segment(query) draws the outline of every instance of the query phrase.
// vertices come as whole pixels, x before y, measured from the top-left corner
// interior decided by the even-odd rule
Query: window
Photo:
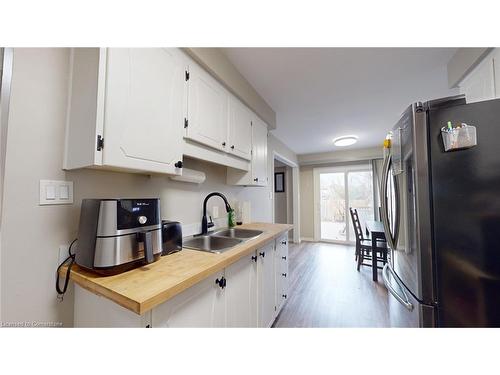
[[[374,216],[373,193],[373,183],[371,167],[367,164],[344,166],[328,168],[318,168],[314,170],[315,180],[315,237],[319,240],[346,243],[355,242],[355,236],[349,212],[349,207],[357,208],[363,229],[367,220],[373,220]]]

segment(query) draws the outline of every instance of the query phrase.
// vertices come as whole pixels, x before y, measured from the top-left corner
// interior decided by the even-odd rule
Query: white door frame
[[[3,215],[3,192],[5,172],[5,165],[7,141],[8,119],[11,90],[11,86],[13,63],[13,48],[3,48],[3,54],[2,75],[1,79],[0,98],[0,271],[1,269],[1,239]],[[2,308],[1,307],[1,270],[0,273],[0,321],[2,320],[1,315]]]
[[[300,210],[299,203],[300,199],[299,184],[299,168],[298,164],[290,160],[284,156],[273,150],[272,160],[271,177],[271,181],[272,209],[272,213],[273,223],[275,223],[274,185],[274,161],[277,160],[288,166],[292,168],[292,186],[293,194],[292,198],[293,220],[293,243],[300,243]]]
[[[372,171],[371,165],[369,162],[361,163],[326,167],[313,168],[313,178],[314,210],[313,208],[314,218],[313,222],[314,226],[314,241],[329,242],[343,244],[354,244],[354,241],[343,241],[323,239],[321,237],[321,209],[319,192],[320,194],[320,174],[325,173],[345,173],[345,177],[347,180],[347,173],[351,171]],[[345,186],[346,192],[346,216],[349,210],[349,201],[347,193],[348,184],[346,180]],[[346,230],[348,235],[349,229],[348,220]]]

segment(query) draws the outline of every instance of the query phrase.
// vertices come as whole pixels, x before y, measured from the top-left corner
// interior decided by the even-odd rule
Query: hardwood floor
[[[389,321],[387,299],[387,292],[379,276],[379,282],[372,281],[372,271],[370,267],[363,267],[358,273],[354,256],[354,247],[335,244],[304,242],[299,245],[290,243],[289,250],[289,271],[290,277],[289,298],[272,327],[389,327]]]

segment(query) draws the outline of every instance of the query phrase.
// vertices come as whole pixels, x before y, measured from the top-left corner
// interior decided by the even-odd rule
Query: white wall
[[[274,208],[275,206],[274,215],[274,222],[277,223],[284,223],[284,224],[288,223],[287,200],[288,182],[286,179],[286,167],[275,167],[274,174],[280,172],[285,173],[284,185],[285,184],[285,192],[274,192]]]
[[[295,164],[299,165],[299,159],[297,155],[281,141],[273,135],[269,134],[268,144],[269,146],[268,152],[269,152],[271,157],[270,159],[271,163],[273,159],[273,152],[274,152]]]
[[[250,187],[235,187],[225,185],[227,168],[194,160],[186,160],[186,167],[202,170],[207,174],[207,181],[201,185],[174,182],[163,176],[150,177],[142,175],[92,170],[62,171],[63,145],[68,83],[69,49],[55,49],[15,49],[6,158],[2,237],[1,242],[1,305],[3,321],[49,321],[62,322],[66,326],[72,326],[73,309],[73,298],[71,289],[61,304],[57,301],[54,285],[59,245],[69,243],[77,234],[80,202],[82,198],[98,197],[161,197],[162,218],[180,220],[184,225],[201,221],[202,200],[210,191],[221,191],[231,200],[251,200],[253,221],[272,222],[272,183],[268,188]],[[62,206],[38,206],[39,179],[66,179],[74,182],[74,194],[75,204]],[[270,137],[268,165],[272,165],[273,150],[277,148],[297,159],[295,155]],[[213,198],[210,203],[219,206],[219,213],[225,212],[221,201]]]

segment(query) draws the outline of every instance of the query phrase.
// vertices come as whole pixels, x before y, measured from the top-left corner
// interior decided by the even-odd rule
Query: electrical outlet
[[[212,219],[217,219],[219,216],[219,208],[218,206],[214,206],[212,209]]]
[[[69,255],[68,251],[69,249],[69,245],[60,245],[59,248],[59,264],[61,264]]]

